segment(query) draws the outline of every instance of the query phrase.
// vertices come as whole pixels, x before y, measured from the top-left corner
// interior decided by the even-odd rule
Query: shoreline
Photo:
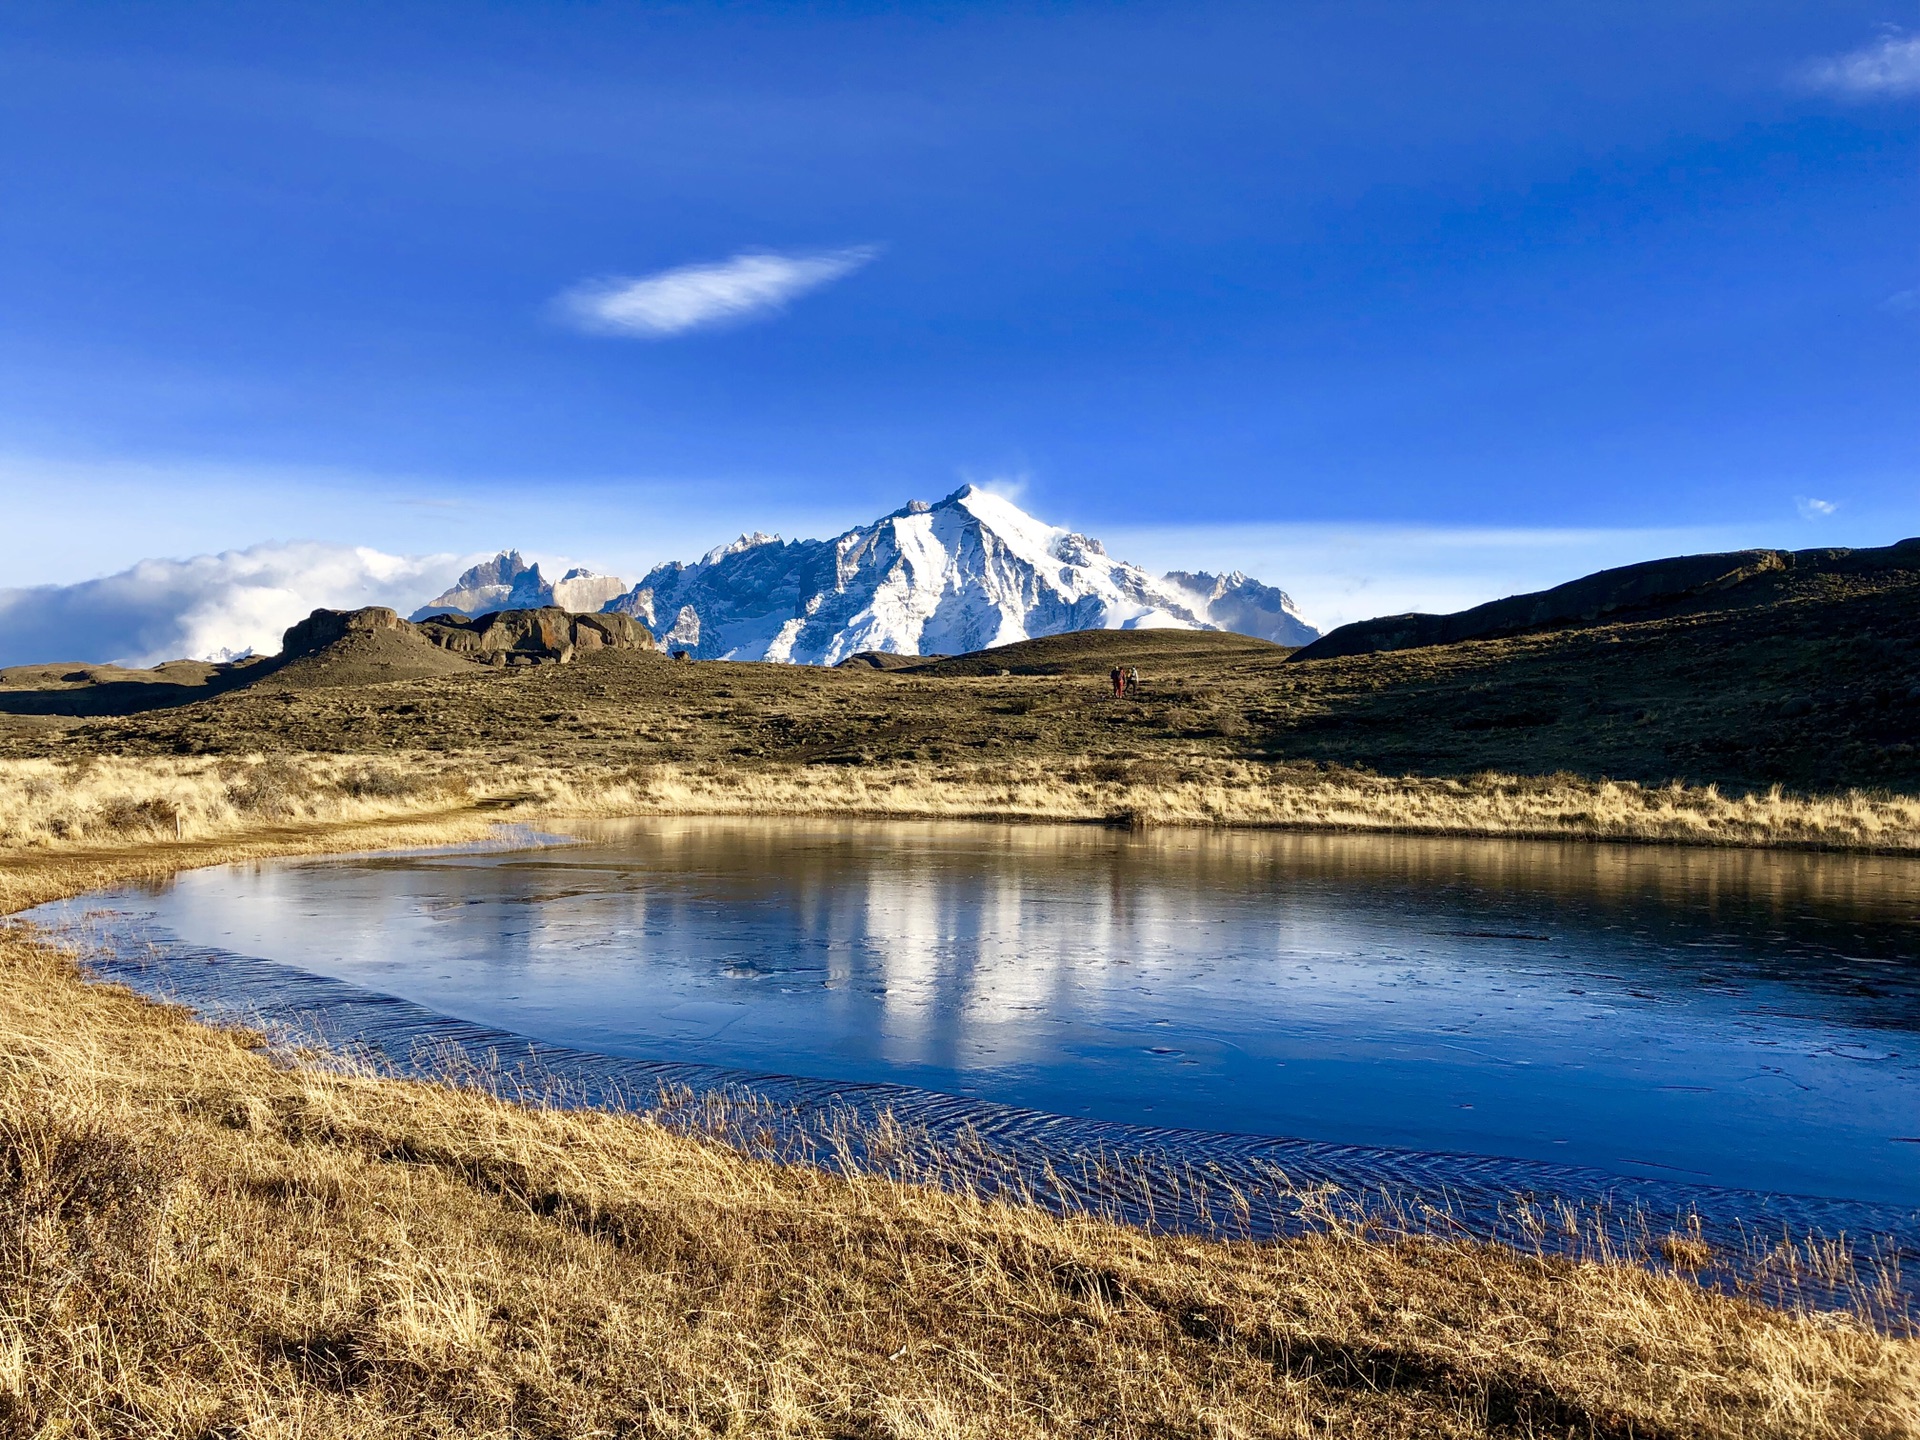
[[[1890,856],[1920,856],[1920,797],[1855,791],[1836,795],[1722,795],[1716,787],[1653,787],[1559,776],[1390,777],[1336,767],[1268,765],[1249,761],[1117,762],[1063,769],[1034,762],[945,766],[885,761],[866,766],[628,766],[511,762],[487,765],[437,752],[108,760],[63,765],[50,761],[0,761],[0,914],[35,902],[18,876],[104,858],[158,874],[193,863],[212,846],[240,859],[273,852],[312,853],[352,843],[345,835],[411,830],[425,843],[473,837],[492,823],[686,817],[1059,824],[1617,844]]]
[[[0,930],[0,1132],[56,1137],[25,1156],[29,1171],[101,1140],[128,1195],[111,1224],[133,1238],[124,1263],[99,1250],[87,1215],[38,1223],[34,1273],[68,1274],[57,1305],[0,1267],[0,1352],[35,1357],[0,1371],[0,1403],[17,1415],[137,1411],[160,1430],[238,1411],[260,1424],[293,1414],[334,1416],[325,1433],[358,1434],[356,1413],[421,1434],[486,1429],[555,1436],[673,1414],[680,1433],[1023,1435],[1113,1423],[1285,1434],[1337,1423],[1383,1435],[1484,1434],[1490,1422],[1609,1435],[1908,1435],[1920,1388],[1920,1341],[1879,1334],[1854,1317],[1761,1308],[1600,1246],[1570,1258],[1443,1236],[1401,1237],[1337,1216],[1316,1232],[1256,1243],[1171,1235],[892,1178],[770,1162],[630,1114],[530,1107],[468,1088],[276,1062],[251,1039],[79,974],[73,959],[17,927]],[[280,827],[219,839],[45,852],[24,880],[15,854],[0,857],[0,910],[219,863],[477,840],[511,814],[470,808],[400,818]],[[346,1385],[273,1336],[320,1336],[357,1357]],[[1700,1236],[1657,1238],[1663,1263],[1688,1270]],[[665,1358],[636,1371],[632,1351]]]
[[[185,870],[268,859],[341,856],[357,852],[464,844],[484,840],[495,827],[648,819],[796,820],[1090,827],[1112,829],[1500,842],[1764,854],[1920,858],[1920,838],[1896,845],[1866,845],[1804,840],[1740,841],[1683,836],[1601,833],[1579,830],[1500,830],[1307,821],[1225,822],[1173,821],[1138,823],[1119,818],[973,810],[864,809],[829,807],[768,813],[739,807],[581,808],[555,809],[537,806],[521,810],[473,807],[365,820],[245,829],[202,839],[165,839],[119,844],[0,848],[0,920],[33,907],[121,884],[160,881]],[[72,868],[92,878],[74,881],[65,874]]]

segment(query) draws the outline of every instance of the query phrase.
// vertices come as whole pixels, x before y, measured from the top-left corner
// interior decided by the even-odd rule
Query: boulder
[[[630,650],[653,650],[655,646],[650,632],[632,616],[612,613],[593,613],[572,615],[574,643],[580,648],[604,648]]]

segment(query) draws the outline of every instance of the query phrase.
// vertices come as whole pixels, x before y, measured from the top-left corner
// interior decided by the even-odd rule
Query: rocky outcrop
[[[626,615],[573,613],[556,607],[496,611],[473,617],[456,614],[434,615],[416,625],[382,606],[353,611],[317,610],[286,632],[279,663],[346,650],[365,651],[370,644],[412,646],[432,655],[436,650],[487,664],[565,662],[580,654],[599,650],[651,651],[656,647],[647,629]]]
[[[525,663],[535,661],[568,661],[581,653],[602,650],[650,651],[655,648],[652,636],[642,625],[624,614],[579,614],[556,607],[495,611],[475,617],[445,614],[420,621],[419,630],[435,644],[451,652],[489,663]]]
[[[367,607],[351,611],[317,609],[284,632],[281,656],[288,659],[317,652],[354,636],[394,631],[410,631],[414,628],[387,607]]]
[[[1509,597],[1449,615],[1411,613],[1352,623],[1336,629],[1289,657],[1296,662],[1422,647],[1639,618],[1687,604],[1726,604],[1715,597],[1785,573],[1860,573],[1889,567],[1910,568],[1920,564],[1920,539],[1872,549],[1755,550],[1676,557],[1602,571],[1545,591]]]

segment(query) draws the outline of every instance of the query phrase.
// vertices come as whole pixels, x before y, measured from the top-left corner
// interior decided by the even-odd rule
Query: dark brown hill
[[[868,650],[860,652],[836,663],[835,668],[863,668],[888,671],[907,670],[917,668],[929,662],[933,657],[914,655],[902,655],[889,652]]]
[[[448,675],[469,667],[471,663],[436,646],[423,631],[385,607],[369,607],[354,611],[317,610],[287,630],[275,668],[255,682],[275,690],[367,685]]]
[[[1626,623],[1689,614],[1768,607],[1809,591],[1823,578],[1890,576],[1920,572],[1920,539],[1874,549],[1756,550],[1667,558],[1594,573],[1549,590],[1509,597],[1448,615],[1412,613],[1375,618],[1342,626],[1294,653],[1295,660],[1307,661],[1424,647],[1600,623]]]

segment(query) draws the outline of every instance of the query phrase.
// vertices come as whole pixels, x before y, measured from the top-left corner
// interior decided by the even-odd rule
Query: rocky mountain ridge
[[[537,563],[529,565],[517,550],[503,552],[463,573],[451,588],[408,617],[416,623],[441,614],[476,616],[508,610],[533,610],[555,607],[575,612],[594,613],[604,609],[627,590],[624,580],[577,568],[569,571],[558,581],[546,582]]]
[[[1099,541],[1040,521],[1004,498],[967,485],[933,506],[918,501],[833,539],[788,541],[757,532],[706,553],[698,562],[661,564],[631,588],[615,578],[577,569],[550,583],[514,550],[472,568],[412,618],[548,607],[633,617],[663,647],[706,658],[831,665],[861,652],[919,655],[964,653],[1043,636],[1093,629],[1180,629],[1233,631],[1292,646],[1317,638],[1284,592],[1243,575],[1179,572],[1158,576],[1108,555]]]

